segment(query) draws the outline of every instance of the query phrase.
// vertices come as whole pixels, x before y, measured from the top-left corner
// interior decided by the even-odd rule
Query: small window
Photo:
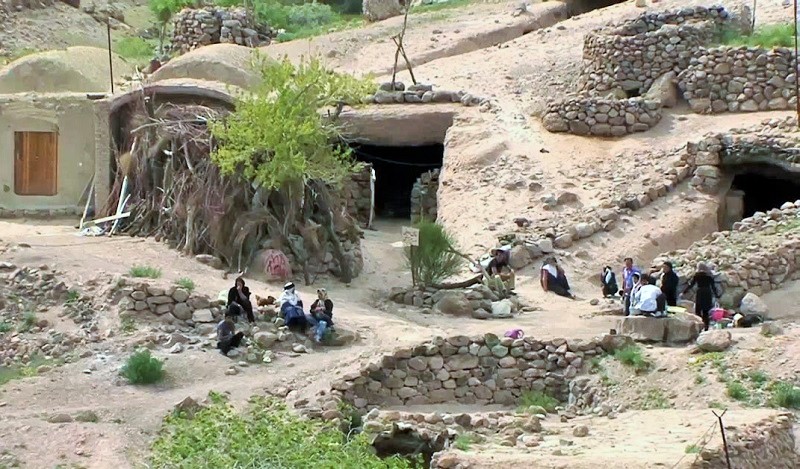
[[[15,178],[14,188],[15,194],[23,196],[53,196],[57,194],[58,180],[58,134],[54,132],[14,132],[15,150],[14,164]]]

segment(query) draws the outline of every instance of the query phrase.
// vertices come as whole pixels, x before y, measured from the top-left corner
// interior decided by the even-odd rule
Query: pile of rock
[[[794,62],[793,52],[787,48],[776,48],[771,50],[743,47],[721,47],[707,50],[703,49],[692,58],[688,67],[679,74],[679,87],[695,113],[749,112],[794,109],[796,105],[795,88],[796,73],[792,70]]]
[[[649,101],[643,98],[634,98],[622,100],[615,100],[595,98],[578,98],[549,103],[543,121],[544,128],[551,132],[567,132],[578,135],[613,136],[617,137],[632,133],[649,130],[659,122],[662,116],[660,103],[656,101]]]
[[[569,341],[562,339],[542,341],[529,337],[523,339],[499,338],[492,334],[477,337],[457,336],[445,339],[440,337],[415,347],[402,348],[368,365],[359,372],[347,375],[332,384],[333,389],[341,393],[344,400],[361,410],[371,406],[432,404],[455,401],[465,404],[515,404],[522,393],[531,390],[544,392],[562,401],[568,401],[570,389],[569,382],[579,374],[588,358],[604,353],[600,341]]]
[[[728,455],[737,469],[758,469],[766,467],[777,468],[795,468],[799,462],[795,448],[795,436],[793,432],[794,417],[790,412],[775,416],[772,416],[755,423],[739,428],[728,429],[726,437],[728,447],[727,451],[720,445],[714,448],[706,447],[700,454],[700,460],[695,467],[726,467],[726,459]]]
[[[349,179],[345,182],[345,186],[342,192],[348,213],[363,226],[367,226],[370,220],[373,197],[371,177],[372,173],[372,164],[366,163],[360,171],[353,173]]]
[[[185,8],[175,16],[172,43],[173,50],[184,53],[202,46],[219,43],[228,43],[242,45],[249,47],[257,47],[267,45],[276,34],[268,25],[257,24],[255,17],[246,9],[240,8],[205,7],[201,9]]]
[[[175,285],[169,286],[160,285],[155,282],[139,281],[129,285],[123,279],[117,294],[120,299],[119,308],[121,317],[127,317],[143,319],[158,319],[165,322],[179,324],[183,322],[190,324],[211,323],[219,321],[224,313],[222,303],[216,299],[212,302],[207,296],[193,293],[184,288]]]
[[[476,96],[463,91],[433,90],[433,85],[423,84],[412,84],[407,87],[401,82],[387,82],[381,84],[375,94],[365,96],[362,100],[362,104],[393,104],[446,103],[460,103],[464,106],[470,107],[475,106],[492,106],[491,101],[486,98]]]
[[[584,57],[586,64],[583,73],[581,91],[604,94],[616,89],[644,94],[657,78],[670,71],[679,72],[689,66],[689,60],[697,49],[710,41],[730,16],[723,6],[704,7],[700,6],[673,11],[644,13],[637,18],[589,33],[584,40]]]
[[[478,284],[464,289],[410,288],[406,289],[397,287],[393,288],[389,296],[391,300],[397,303],[429,310],[432,308],[445,315],[460,317],[471,317],[477,319],[504,319],[511,318],[516,313],[524,309],[519,302],[518,297],[503,298],[484,284]]]
[[[437,195],[439,183],[440,169],[436,169],[423,173],[417,180],[412,187],[411,200],[411,223],[415,224],[422,220],[433,222],[436,221],[438,214],[438,206]]]

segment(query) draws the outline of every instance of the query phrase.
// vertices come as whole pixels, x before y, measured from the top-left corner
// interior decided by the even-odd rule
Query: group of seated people
[[[333,302],[328,298],[327,291],[323,288],[317,289],[317,298],[312,304],[308,313],[303,311],[303,303],[296,292],[295,284],[291,282],[284,285],[283,293],[278,301],[280,308],[279,316],[289,329],[304,333],[311,327],[313,331],[313,338],[316,343],[321,343],[326,332],[333,329]],[[241,332],[236,332],[236,323],[242,316],[246,316],[249,323],[254,325],[255,321],[254,307],[250,298],[251,294],[242,277],[238,277],[228,293],[227,307],[224,318],[217,326],[217,347],[223,355],[227,355],[231,349],[238,347],[241,343],[245,335]]]
[[[551,292],[561,296],[573,299],[577,298],[572,292],[564,270],[558,263],[555,257],[548,257],[543,264],[541,269],[540,284],[543,290],[547,292]],[[486,267],[486,272],[490,278],[496,278],[500,280],[508,291],[515,289],[515,273],[513,269],[510,265],[510,248],[508,247],[491,249],[491,257]]]

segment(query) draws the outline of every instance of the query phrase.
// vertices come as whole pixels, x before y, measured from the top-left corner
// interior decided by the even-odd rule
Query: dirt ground
[[[135,338],[151,333],[143,326],[131,337],[116,336],[90,346],[92,355],[35,377],[12,381],[0,389],[0,451],[16,455],[24,467],[43,468],[72,464],[90,468],[137,467],[166,413],[184,397],[202,398],[211,390],[228,393],[237,405],[252,395],[288,388],[290,399],[309,398],[330,388],[330,381],[395,347],[422,342],[436,335],[502,333],[514,327],[538,337],[589,338],[615,327],[618,318],[600,315],[588,302],[599,293],[593,279],[605,264],[618,266],[623,256],[632,255],[644,266],[661,252],[684,247],[716,228],[717,201],[708,197],[687,197],[683,188],[638,212],[614,230],[578,243],[559,254],[581,301],[572,301],[541,292],[535,266],[518,272],[518,291],[524,302],[539,309],[506,322],[457,319],[402,307],[382,300],[390,287],[410,285],[410,277],[403,267],[399,221],[380,221],[364,238],[365,270],[350,286],[324,279],[298,289],[302,298],[310,298],[317,287],[325,286],[337,305],[337,321],[358,332],[361,339],[347,348],[319,349],[298,357],[282,356],[269,365],[250,365],[234,376],[224,375],[232,361],[212,351],[190,350],[175,355],[158,348],[156,354],[167,359],[168,381],[156,387],[135,387],[122,384],[117,373]],[[496,190],[496,185],[473,183],[491,168],[499,181],[525,173],[545,182],[548,191],[571,186],[587,207],[596,203],[596,194],[608,188],[607,175],[630,170],[626,163],[652,148],[668,150],[711,131],[721,131],[791,114],[778,112],[712,116],[699,116],[680,108],[670,111],[653,131],[614,140],[548,134],[531,113],[549,96],[564,94],[571,88],[580,66],[582,37],[586,30],[643,12],[628,2],[564,21],[557,26],[521,35],[552,14],[555,2],[547,2],[516,18],[511,15],[518,2],[499,2],[431,13],[414,19],[407,41],[418,79],[448,89],[462,89],[497,100],[499,112],[475,114],[459,124],[468,129],[445,163],[459,169],[441,198],[442,218],[464,249],[476,254],[493,243],[497,233],[487,227],[498,222],[500,231],[516,216],[539,216],[540,209],[527,194]],[[80,289],[96,282],[105,283],[136,265],[158,267],[168,283],[186,276],[211,297],[232,284],[217,271],[151,240],[122,237],[83,238],[76,235],[75,220],[4,220],[0,222],[0,261],[29,266],[45,265],[66,273],[65,282]],[[647,423],[658,419],[676,425],[690,420],[693,432],[708,419],[692,420],[696,412],[705,415],[711,402],[724,402],[736,411],[744,407],[729,400],[711,368],[694,369],[688,349],[647,348],[647,355],[658,364],[654,373],[637,377],[613,362],[605,364],[609,379],[620,384],[618,399],[634,407],[649,389],[662,388],[670,405],[683,412],[663,410],[656,416],[633,412],[618,420],[597,422],[599,437],[586,443],[585,453],[558,462],[563,467],[574,467],[590,457],[606,461],[614,446],[600,446],[602,442],[625,441],[625,467],[637,467],[653,453],[659,429]],[[296,58],[316,50],[336,69],[386,75],[394,48],[389,38],[399,27],[399,17],[364,28],[265,48],[268,53]],[[735,331],[737,343],[728,359],[742,370],[759,368],[772,377],[796,380],[800,371],[799,330],[786,326],[786,335],[765,339],[755,330]],[[798,318],[796,283],[764,297],[784,325]],[[20,36],[31,43],[51,39],[34,33],[46,15],[42,11],[15,21],[5,32],[30,31]],[[759,1],[758,22],[773,22],[790,16],[780,0]],[[99,415],[99,423],[47,423],[49,416],[91,409]],[[95,39],[96,27],[78,23],[60,3],[57,26],[71,24]],[[522,461],[509,454],[488,454],[484,467],[505,467]],[[281,286],[248,279],[256,295],[278,295]],[[679,455],[691,434],[669,439],[667,456]],[[101,312],[106,330],[119,329],[120,321],[115,308]],[[667,0],[648,5],[654,10],[695,3]],[[644,162],[635,171],[644,178],[656,170]],[[51,42],[52,46],[73,45],[68,38]],[[56,310],[45,314],[55,321]],[[707,377],[698,384],[697,374]]]

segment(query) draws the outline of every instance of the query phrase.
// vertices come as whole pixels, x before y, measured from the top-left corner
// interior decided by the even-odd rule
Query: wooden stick
[[[90,185],[89,193],[87,199],[85,206],[79,226],[79,230],[82,230],[88,211],[88,209],[94,193],[94,178],[93,176]]]
[[[86,227],[92,226],[103,223],[116,220],[118,219],[125,218],[131,215],[131,212],[127,212],[120,214],[102,218],[86,222]]]

